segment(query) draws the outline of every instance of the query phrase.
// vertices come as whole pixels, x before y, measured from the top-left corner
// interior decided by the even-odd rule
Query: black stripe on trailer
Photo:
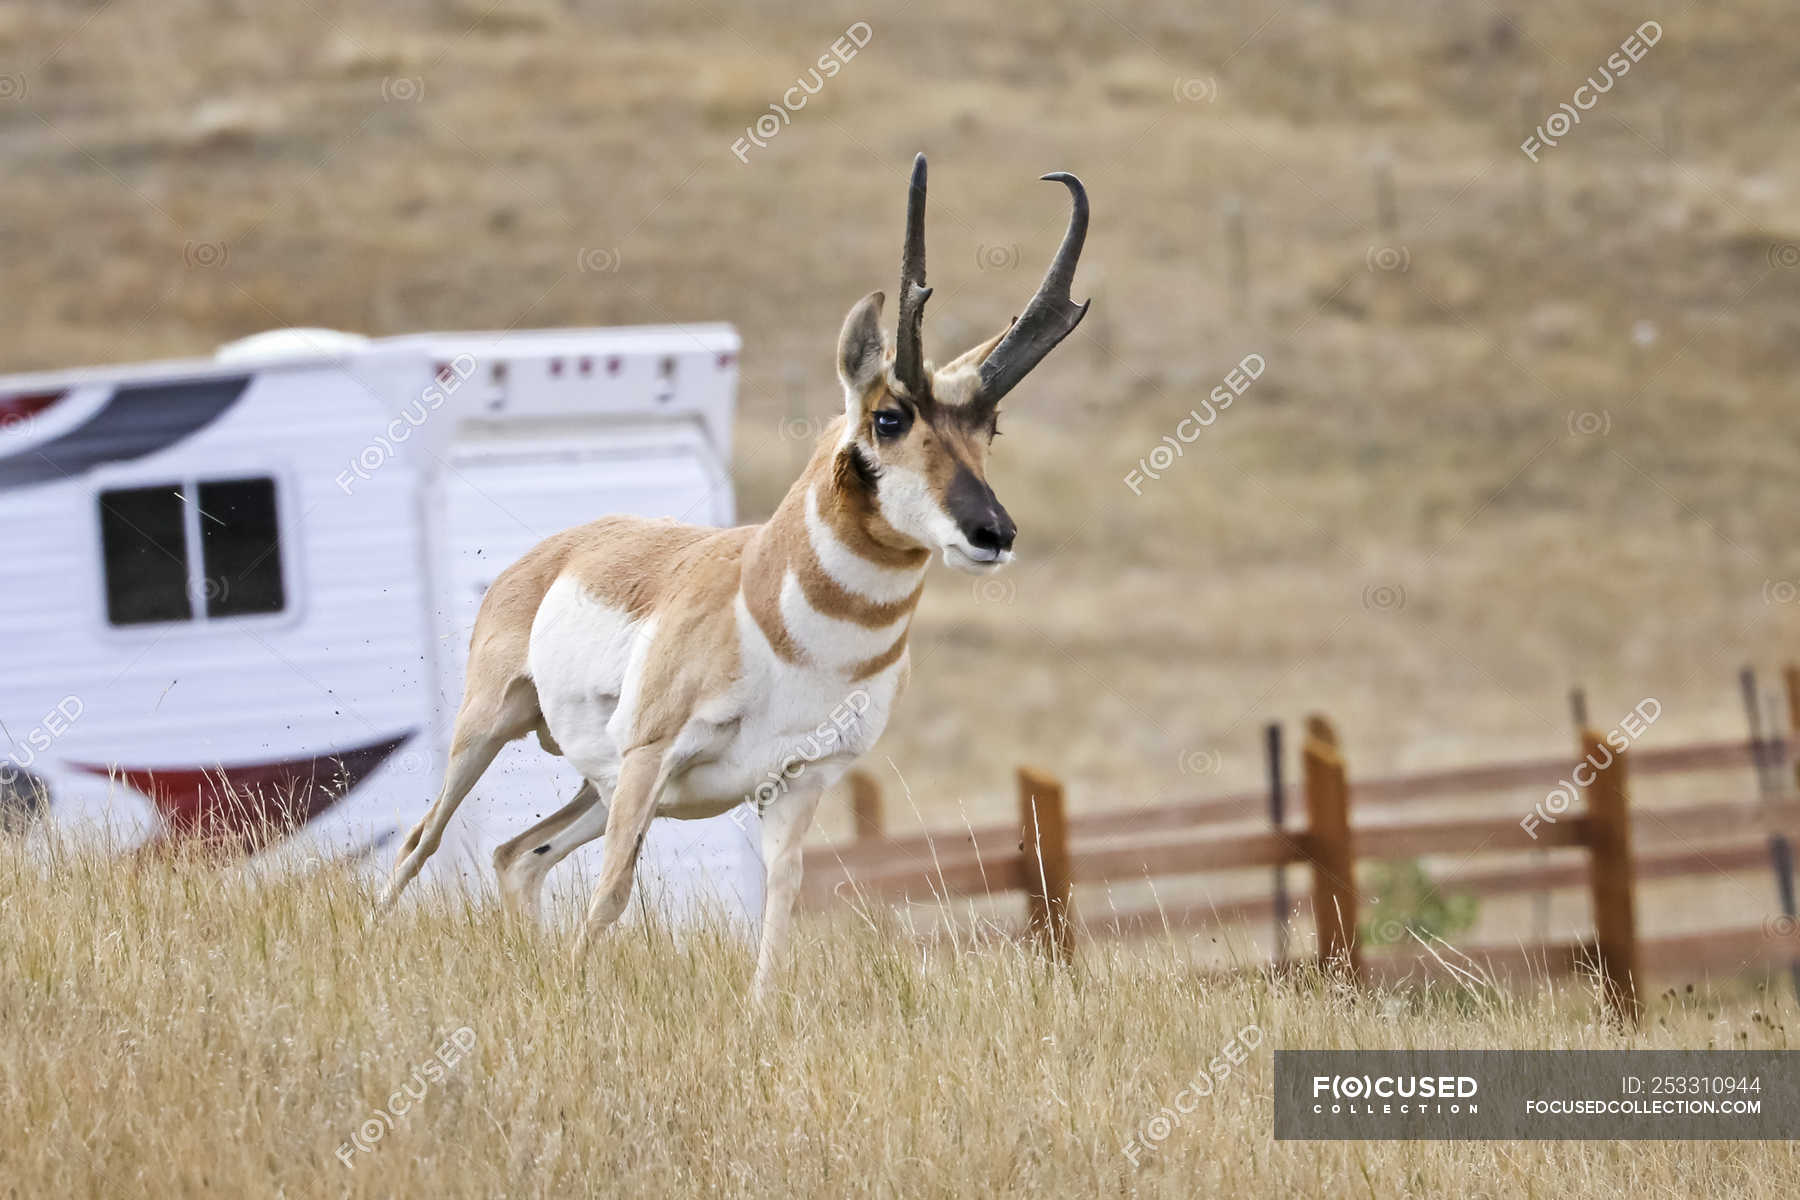
[[[87,422],[46,442],[0,458],[0,492],[34,486],[78,476],[104,464],[137,460],[176,444],[215,422],[240,399],[252,376],[235,377],[120,387]]]

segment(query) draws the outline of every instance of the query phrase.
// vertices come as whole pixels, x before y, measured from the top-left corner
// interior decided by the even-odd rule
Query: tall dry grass
[[[1790,1146],[1767,1144],[1289,1144],[1270,1137],[1273,1047],[1785,1047],[1780,1015],[1754,1013],[1755,997],[1660,999],[1641,1033],[1612,1030],[1582,985],[1521,1000],[1445,993],[1357,994],[1323,978],[1199,978],[1165,947],[1087,953],[1074,970],[1059,970],[1000,940],[924,949],[876,919],[805,923],[779,1004],[761,1016],[745,1007],[749,955],[729,937],[620,928],[579,971],[566,960],[567,938],[437,897],[371,925],[369,887],[349,875],[264,883],[195,862],[130,864],[90,849],[26,850],[0,847],[0,1190],[7,1195],[981,1195],[1795,1195],[1800,1169]],[[1229,1040],[1252,1024],[1263,1034],[1244,1066],[1132,1161],[1123,1150]]]

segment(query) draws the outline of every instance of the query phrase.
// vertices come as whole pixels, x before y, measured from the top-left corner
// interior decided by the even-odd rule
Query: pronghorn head
[[[923,153],[916,158],[911,179],[901,283],[897,342],[890,346],[881,327],[882,292],[871,293],[852,308],[841,332],[837,368],[846,393],[846,423],[837,452],[840,473],[871,495],[872,533],[940,553],[947,565],[975,574],[996,570],[1012,560],[1016,526],[986,480],[989,445],[997,430],[999,401],[1080,322],[1089,305],[1072,303],[1070,287],[1086,234],[1089,204],[1079,179],[1062,172],[1042,177],[1068,186],[1074,207],[1064,240],[1035,296],[1008,328],[939,368],[923,359],[921,340],[923,305],[932,292],[925,285],[924,220],[926,161]]]

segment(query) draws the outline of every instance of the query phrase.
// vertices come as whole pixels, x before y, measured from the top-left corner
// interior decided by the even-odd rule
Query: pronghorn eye
[[[873,418],[873,428],[878,438],[889,440],[902,436],[910,427],[911,418],[905,411],[895,409],[877,411]]]

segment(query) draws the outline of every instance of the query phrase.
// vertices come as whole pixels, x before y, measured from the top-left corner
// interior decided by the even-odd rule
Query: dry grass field
[[[1792,1196],[1800,1186],[1800,1162],[1783,1143],[1295,1143],[1271,1141],[1272,1052],[1276,1047],[1787,1048],[1785,1027],[1763,1015],[1755,993],[1659,998],[1640,1033],[1612,1030],[1582,983],[1523,999],[1436,992],[1355,994],[1320,976],[1207,983],[1155,947],[1085,955],[1075,970],[1057,971],[1005,941],[921,950],[878,919],[809,924],[778,1004],[764,1015],[745,1007],[749,955],[726,939],[635,927],[606,940],[582,972],[568,967],[563,942],[481,912],[428,904],[387,926],[368,926],[369,891],[341,876],[262,887],[198,863],[119,871],[113,858],[65,848],[47,860],[0,846],[0,1114],[0,1193],[9,1197],[162,1195],[295,1196],[878,1196],[1071,1195],[1520,1196]],[[1151,1123],[1224,1045],[1252,1025],[1248,1060],[1172,1126]]]

